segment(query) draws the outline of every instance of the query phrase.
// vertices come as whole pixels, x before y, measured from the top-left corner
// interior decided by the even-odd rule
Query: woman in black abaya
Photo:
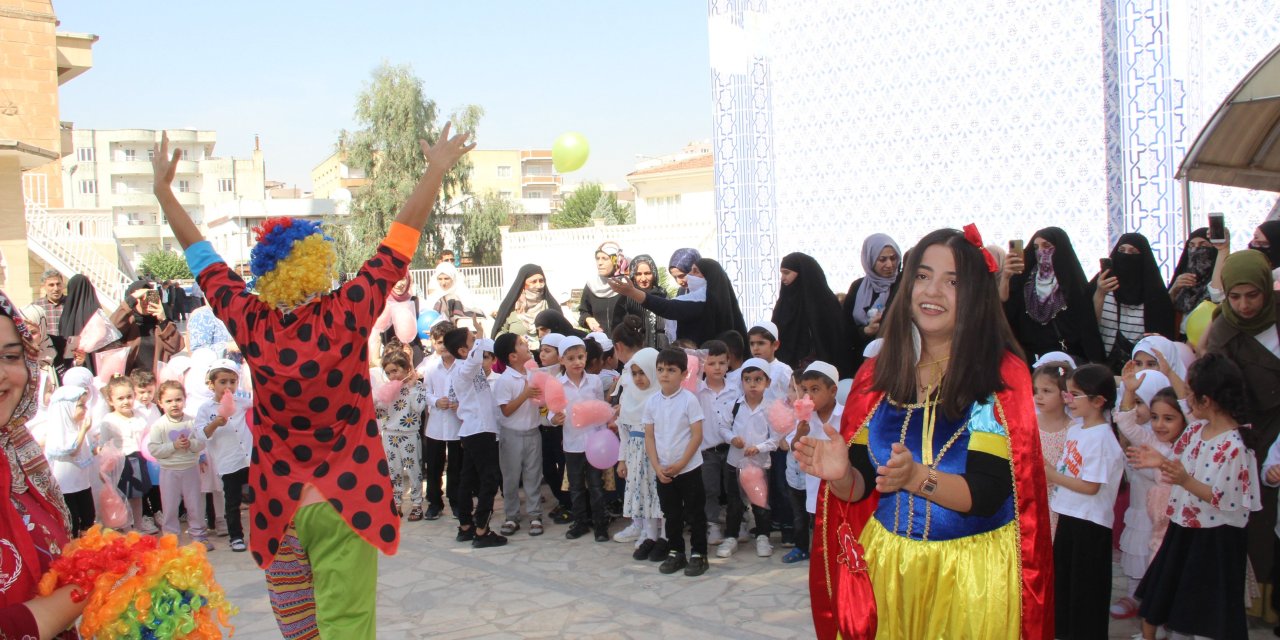
[[[1090,300],[1086,278],[1067,233],[1058,227],[1049,227],[1036,232],[1024,250],[1024,271],[1010,278],[1010,296],[1004,305],[1006,317],[1030,363],[1042,355],[1054,351],[1062,351],[1072,356],[1078,363],[1101,362],[1104,354],[1095,316]]]
[[[804,253],[790,253],[781,260],[781,292],[770,319],[779,329],[779,346],[775,357],[796,370],[802,370],[815,360],[835,365],[842,378],[851,378],[855,372],[845,334],[840,303],[830,288],[822,268],[814,258]]]
[[[1148,240],[1139,233],[1126,233],[1121,236],[1110,253],[1113,269],[1102,272],[1090,282],[1089,290],[1105,354],[1105,361],[1118,374],[1130,357],[1134,345],[1146,334],[1159,334],[1172,340],[1176,339],[1175,320],[1173,306]]]

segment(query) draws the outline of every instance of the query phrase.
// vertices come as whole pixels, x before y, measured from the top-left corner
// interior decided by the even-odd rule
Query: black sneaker
[[[571,510],[562,508],[551,516],[554,523],[561,524],[569,524],[573,521],[573,517]]]
[[[684,576],[695,577],[704,574],[708,568],[708,563],[705,556],[698,554],[692,554],[687,565],[684,569]]]
[[[606,542],[610,541],[610,536],[608,535],[607,528],[602,527],[600,528],[594,528],[594,538],[596,542]]]
[[[683,553],[676,551],[670,551],[666,559],[662,563],[659,568],[660,573],[665,574],[672,574],[688,566],[688,562]]]
[[[665,539],[659,539],[649,553],[648,560],[652,562],[661,562],[666,559],[670,548],[670,543]]]
[[[430,506],[423,516],[425,520],[432,521],[439,519],[442,514],[442,507],[434,506]]]
[[[591,527],[588,525],[580,523],[576,523],[569,528],[565,535],[566,538],[572,540],[578,539],[591,531]]]
[[[476,537],[474,528],[464,530],[459,526],[455,541],[464,542],[473,541]]]
[[[656,541],[652,540],[644,540],[635,550],[632,556],[634,560],[640,561],[647,560],[649,556],[656,544]]]
[[[485,548],[498,547],[506,545],[508,541],[506,537],[499,535],[491,530],[483,535],[475,537],[472,541],[472,548]]]

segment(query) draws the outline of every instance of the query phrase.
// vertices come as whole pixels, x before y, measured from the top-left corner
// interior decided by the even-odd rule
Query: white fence
[[[493,300],[491,307],[483,308],[486,313],[495,311],[502,297],[505,293],[503,272],[503,268],[499,266],[488,266],[486,267],[464,267],[459,269],[459,276],[466,284],[472,294],[487,301]],[[409,270],[416,293],[430,297],[437,288],[435,279],[436,269]]]

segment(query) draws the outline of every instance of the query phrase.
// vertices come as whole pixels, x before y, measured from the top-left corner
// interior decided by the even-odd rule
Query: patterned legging
[[[423,503],[422,482],[422,472],[420,440],[416,433],[399,433],[383,432],[382,437],[392,483],[394,500],[398,508],[403,499],[405,477],[408,477],[411,504],[418,507]]]

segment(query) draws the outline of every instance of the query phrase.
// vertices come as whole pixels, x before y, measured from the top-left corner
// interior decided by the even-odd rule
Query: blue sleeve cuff
[[[185,255],[188,264],[193,276],[197,276],[207,268],[212,265],[223,261],[213,248],[211,243],[205,239],[186,248]]]

